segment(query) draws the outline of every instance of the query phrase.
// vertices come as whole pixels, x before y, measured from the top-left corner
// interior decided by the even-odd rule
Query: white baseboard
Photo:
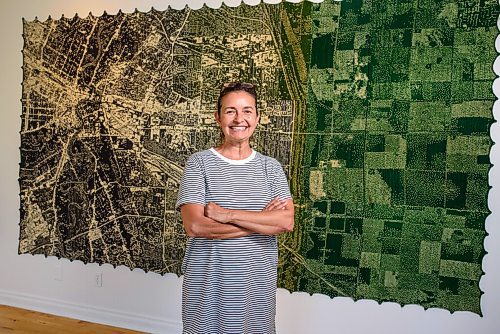
[[[0,289],[0,304],[23,308],[46,313],[102,324],[124,328],[150,333],[167,334],[178,334],[182,332],[182,327],[180,323],[147,316],[91,306],[72,303],[64,301],[17,292],[8,291]]]

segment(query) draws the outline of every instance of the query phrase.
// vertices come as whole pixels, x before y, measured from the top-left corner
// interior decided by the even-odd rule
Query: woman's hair
[[[232,92],[243,91],[248,93],[254,98],[255,102],[256,113],[258,116],[257,101],[257,97],[256,88],[254,84],[243,82],[231,82],[223,84],[220,92],[217,103],[217,112],[220,116],[222,105],[222,98],[226,95]]]

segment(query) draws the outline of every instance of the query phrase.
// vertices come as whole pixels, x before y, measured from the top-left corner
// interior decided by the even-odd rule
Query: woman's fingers
[[[263,210],[264,211],[269,211],[283,209],[285,206],[285,201],[282,200],[277,197],[275,198],[269,202]]]
[[[269,202],[267,206],[268,210],[274,210],[277,205],[279,205],[279,198],[277,197],[273,199]]]

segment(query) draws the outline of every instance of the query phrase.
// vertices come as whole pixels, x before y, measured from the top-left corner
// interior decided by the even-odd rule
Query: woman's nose
[[[240,122],[244,120],[244,117],[243,113],[239,112],[236,112],[235,119],[235,121]]]

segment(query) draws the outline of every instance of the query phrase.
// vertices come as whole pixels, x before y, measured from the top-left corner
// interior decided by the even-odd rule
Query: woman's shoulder
[[[212,149],[206,149],[204,150],[198,151],[191,154],[190,159],[191,157],[200,158],[205,157],[211,155],[212,155],[211,150]]]
[[[187,164],[203,165],[204,163],[210,155],[212,155],[212,153],[210,151],[210,149],[205,149],[207,150],[198,151],[193,153],[187,158],[186,163]]]
[[[257,151],[256,152],[256,158],[260,160],[266,164],[266,165],[276,167],[281,167],[281,165],[279,161],[273,157],[265,155]]]

